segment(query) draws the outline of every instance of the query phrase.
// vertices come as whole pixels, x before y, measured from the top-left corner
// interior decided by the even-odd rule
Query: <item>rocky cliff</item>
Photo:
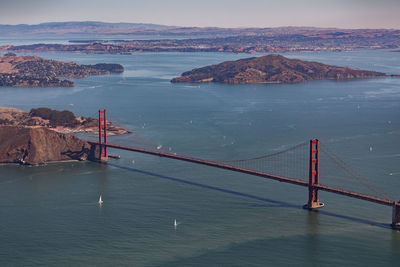
[[[0,163],[16,163],[33,165],[47,163],[45,162],[72,160],[81,160],[94,159],[96,147],[89,144],[89,143],[74,136],[55,132],[43,127],[34,127],[2,126],[0,129]]]
[[[171,82],[214,82],[234,84],[263,83],[297,83],[312,80],[328,79],[335,80],[340,80],[360,78],[385,77],[386,74],[378,72],[354,69],[347,67],[339,67],[316,62],[312,62],[286,58],[279,55],[267,55],[267,56],[242,59],[235,61],[229,61],[218,64],[191,70],[182,74],[182,76],[172,79]]]

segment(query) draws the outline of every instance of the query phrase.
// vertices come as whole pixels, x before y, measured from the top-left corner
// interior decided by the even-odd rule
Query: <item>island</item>
[[[54,110],[45,107],[32,109],[28,112],[14,108],[4,107],[0,107],[0,126],[11,126],[35,128],[44,127],[60,133],[78,133],[87,132],[98,133],[98,119],[80,116],[76,116],[71,111],[65,110],[62,111]],[[109,136],[126,134],[131,132],[121,127],[113,125],[110,121],[107,121],[107,132]]]
[[[109,64],[103,63],[92,65],[83,65],[70,62],[66,62],[51,60],[36,56],[17,56],[13,53],[8,53],[4,56],[0,57],[0,86],[15,87],[70,87],[74,86],[74,82],[67,80],[61,80],[58,78],[81,78],[95,75],[99,75],[115,73],[120,73],[124,71],[123,65],[117,64]]]
[[[171,82],[176,83],[180,82],[195,83],[213,82],[233,84],[266,83],[298,83],[313,80],[329,79],[332,80],[342,80],[360,78],[387,77],[386,73],[355,69],[347,67],[339,67],[316,62],[304,61],[297,59],[291,59],[275,54],[264,56],[241,59],[236,61],[228,61],[215,65],[199,68],[183,73],[181,77],[173,78]]]

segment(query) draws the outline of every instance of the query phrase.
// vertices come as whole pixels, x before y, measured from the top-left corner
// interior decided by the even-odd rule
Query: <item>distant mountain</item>
[[[145,35],[184,36],[188,35],[193,36],[253,36],[276,37],[282,36],[291,37],[302,36],[312,38],[346,38],[351,37],[364,38],[377,37],[383,35],[395,35],[398,39],[400,31],[395,29],[345,29],[329,28],[307,27],[296,27],[254,28],[230,28],[208,27],[190,27],[170,26],[154,24],[138,23],[113,23],[94,21],[73,21],[69,22],[50,22],[33,25],[24,24],[14,25],[0,25],[0,37],[10,37],[37,36],[41,37],[48,36],[83,36],[87,37],[94,36],[104,36]]]
[[[51,22],[32,25],[25,24],[13,25],[0,25],[0,36],[4,37],[7,36],[12,36],[16,37],[21,36],[47,36],[62,35],[73,36],[86,34],[95,35],[104,35],[102,34],[110,35],[127,34],[144,32],[154,32],[171,29],[176,27],[155,24],[133,23],[112,23],[93,21],[84,21],[82,22]]]
[[[257,57],[242,59],[235,61],[229,61],[218,64],[196,69],[183,73],[181,77],[172,79],[171,82],[214,82],[234,84],[263,83],[297,83],[312,80],[330,79],[335,80],[340,80],[360,78],[385,77],[386,74],[378,72],[354,69],[347,67],[339,67],[316,62],[304,61],[296,59],[291,59],[275,54],[261,57]]]

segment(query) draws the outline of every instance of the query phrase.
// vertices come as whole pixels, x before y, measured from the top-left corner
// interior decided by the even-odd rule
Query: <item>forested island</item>
[[[117,64],[107,64],[103,63],[92,65],[83,65],[70,62],[65,62],[47,59],[36,56],[17,56],[13,53],[9,53],[4,56],[0,57],[0,86],[17,87],[71,87],[75,84],[71,81],[58,79],[61,78],[81,78],[94,75],[99,75],[115,73],[120,73],[124,71],[123,65]]]
[[[312,80],[330,79],[333,80],[342,80],[360,78],[385,77],[389,76],[384,73],[329,65],[317,62],[304,61],[296,59],[291,59],[278,55],[274,54],[265,56],[248,58],[233,61],[228,61],[218,64],[195,69],[184,73],[179,77],[170,80],[174,83],[181,82],[191,82],[195,83],[208,82],[215,82],[233,84],[266,83],[297,83]]]

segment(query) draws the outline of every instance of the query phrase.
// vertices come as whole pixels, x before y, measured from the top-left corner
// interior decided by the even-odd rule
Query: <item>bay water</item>
[[[307,189],[246,175],[157,157],[110,149],[110,154],[121,155],[121,160],[111,160],[106,164],[87,162],[52,163],[33,167],[13,165],[0,165],[0,266],[309,266],[397,266],[400,261],[400,233],[390,229],[391,208],[324,192],[319,193],[325,207],[319,212],[309,212],[301,208],[307,201]],[[98,76],[74,80],[75,88],[0,88],[0,106],[13,107],[28,111],[32,108],[45,107],[61,110],[68,109],[80,116],[97,116],[98,109],[106,109],[108,117],[117,124],[131,130],[133,134],[109,137],[109,143],[158,147],[176,153],[213,160],[227,160],[253,157],[276,152],[316,137],[364,176],[395,198],[400,199],[400,78],[382,78],[345,81],[315,81],[297,84],[269,84],[231,85],[211,83],[203,84],[171,84],[170,79],[194,68],[250,56],[246,54],[212,53],[139,53],[131,55],[94,55],[67,53],[35,53],[42,57],[85,64],[106,63],[121,63],[126,71],[122,74]],[[362,50],[346,52],[285,53],[289,57],[400,75],[400,52]],[[321,183],[338,185],[343,188],[368,193],[361,185],[353,181],[340,179],[339,171],[327,167],[321,162]],[[78,135],[87,139],[95,139],[94,135]],[[97,202],[101,194],[104,202],[100,207]],[[176,218],[178,225],[174,230],[173,222]]]

